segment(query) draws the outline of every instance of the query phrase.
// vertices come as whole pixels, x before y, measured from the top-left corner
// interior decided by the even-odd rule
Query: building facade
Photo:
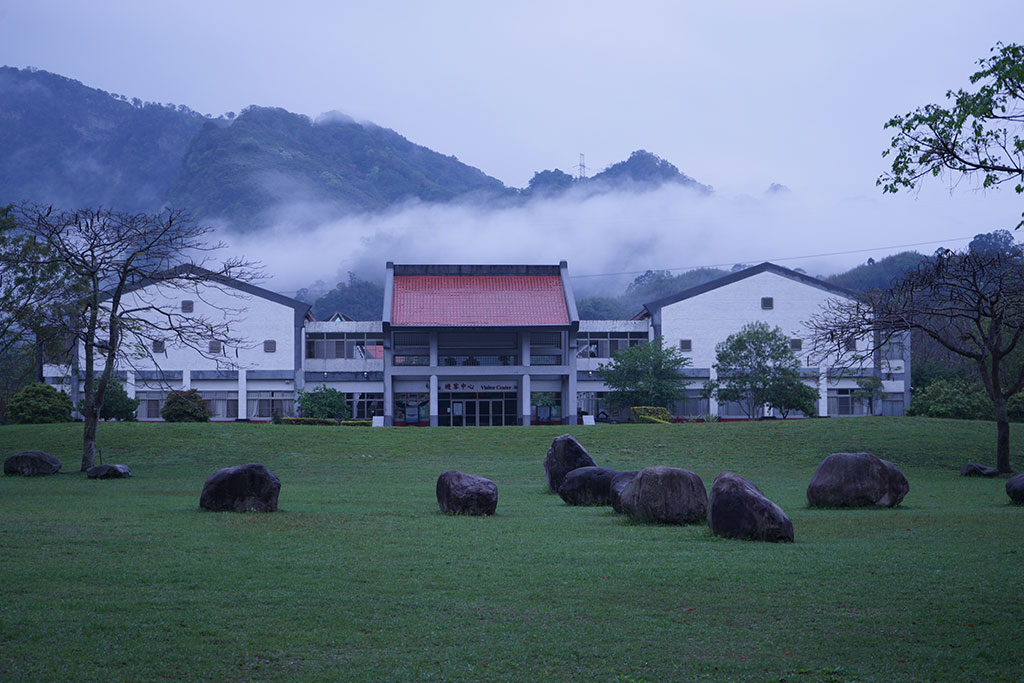
[[[671,409],[681,419],[717,414],[726,419],[744,417],[734,405],[718,405],[701,391],[706,380],[714,379],[715,345],[750,322],[763,321],[786,332],[801,363],[805,382],[819,393],[818,414],[832,416],[868,414],[867,402],[859,400],[857,379],[869,376],[881,378],[884,398],[872,404],[874,414],[901,415],[909,404],[910,344],[892,343],[852,369],[810,359],[806,322],[832,297],[851,297],[853,293],[768,262],[650,303],[632,320],[579,320],[566,263],[555,265],[386,265],[385,304],[380,321],[353,321],[337,314],[322,322],[312,319],[309,305],[251,285],[220,279],[192,292],[153,285],[132,294],[183,316],[233,316],[233,336],[246,341],[232,344],[211,338],[187,345],[157,340],[119,366],[116,375],[131,396],[140,399],[139,420],[159,420],[162,404],[170,390],[197,389],[208,402],[213,420],[269,420],[273,415],[294,416],[297,392],[328,386],[345,394],[355,419],[381,418],[386,426],[486,426],[577,423],[583,414],[612,420],[630,417],[610,410],[600,368],[622,349],[661,337],[693,362],[684,372],[691,379],[684,398]],[[75,393],[83,386],[75,363],[69,368],[47,366],[48,380]],[[850,340],[864,351],[871,340]]]
[[[745,417],[745,412],[736,404],[719,405],[712,399],[700,399],[697,386],[715,378],[716,345],[749,323],[759,321],[781,329],[790,339],[791,348],[801,362],[804,382],[818,391],[817,413],[821,416],[866,415],[869,402],[858,398],[860,386],[856,380],[873,376],[881,379],[883,398],[870,404],[874,414],[903,415],[910,402],[910,358],[909,335],[871,354],[875,340],[851,339],[846,341],[846,352],[864,357],[863,361],[839,366],[835,357],[819,358],[811,354],[808,321],[823,309],[829,300],[853,298],[855,293],[798,272],[767,262],[646,304],[640,318],[649,322],[654,336],[662,336],[665,344],[677,348],[693,362],[687,372],[694,380],[687,392],[686,411],[693,409],[727,418]]]

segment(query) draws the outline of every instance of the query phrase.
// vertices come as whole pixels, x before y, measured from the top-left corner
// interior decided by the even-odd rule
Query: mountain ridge
[[[409,201],[438,203],[470,198],[494,204],[554,196],[579,187],[588,194],[616,191],[640,192],[674,182],[707,195],[714,190],[682,173],[671,163],[641,149],[582,182],[559,170],[538,172],[526,189],[511,188],[477,168],[413,142],[394,131],[332,111],[314,119],[276,107],[249,106],[238,115],[208,116],[181,105],[153,103],[106,92],[48,71],[0,66],[0,145],[6,152],[0,160],[0,205],[27,201],[70,208],[100,205],[131,212],[152,212],[168,205],[189,210],[200,220],[213,222],[242,233],[273,223],[277,207],[300,203],[315,207],[309,222],[326,215],[382,211]]]

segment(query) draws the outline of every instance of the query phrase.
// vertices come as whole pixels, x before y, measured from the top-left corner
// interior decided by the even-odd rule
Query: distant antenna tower
[[[585,158],[583,153],[580,153],[579,158],[578,172],[577,179],[582,180],[586,179],[587,175],[586,171]]]

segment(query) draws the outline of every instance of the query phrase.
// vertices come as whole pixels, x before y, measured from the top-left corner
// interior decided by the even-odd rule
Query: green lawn
[[[532,428],[388,429],[227,425],[101,424],[103,461],[130,465],[131,480],[92,481],[79,474],[81,425],[0,427],[0,458],[33,447],[60,457],[68,474],[38,478],[0,477],[0,680],[252,679],[661,681],[696,678],[770,680],[1023,680],[1024,676],[1024,506],[1008,505],[1004,480],[960,479],[956,470],[968,459],[994,465],[995,426],[990,423],[903,418]],[[713,538],[706,526],[639,526],[605,508],[571,508],[545,490],[542,462],[552,439],[569,429],[601,465],[625,470],[660,464],[691,468],[710,486],[717,473],[729,469],[754,481],[792,517],[797,543],[776,545]],[[868,450],[894,462],[910,480],[910,493],[896,510],[810,510],[804,491],[819,461],[833,451]],[[201,485],[216,468],[261,461],[281,478],[280,512],[271,514],[208,513],[197,509]],[[441,516],[433,493],[437,475],[450,468],[489,477],[500,487],[497,515],[487,518]],[[1024,469],[1024,435],[1016,432],[1011,464]]]

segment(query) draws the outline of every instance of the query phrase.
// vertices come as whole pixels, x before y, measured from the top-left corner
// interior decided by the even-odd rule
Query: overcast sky
[[[976,63],[995,43],[1024,41],[1024,4],[1021,0],[804,2],[468,2],[158,1],[4,0],[0,5],[0,63],[45,69],[130,98],[182,104],[213,116],[254,104],[279,107],[313,116],[335,110],[394,129],[412,141],[455,156],[512,186],[523,187],[535,171],[557,167],[574,174],[582,152],[591,174],[641,148],[664,157],[693,178],[715,187],[720,204],[701,208],[705,227],[669,252],[648,254],[651,267],[674,267],[878,248],[877,252],[781,264],[828,272],[884,255],[885,247],[962,237],[1016,224],[1024,202],[1008,188],[986,194],[936,181],[918,196],[883,197],[874,182],[887,165],[880,155],[890,137],[882,125],[891,116],[943,98],[947,89],[966,86]],[[760,207],[763,191],[774,181],[790,187],[793,197],[785,206]],[[636,210],[641,219],[666,223],[682,218],[666,203]],[[722,233],[738,229],[717,248],[695,248]],[[613,258],[584,262],[585,269],[617,268]],[[501,262],[505,248],[489,259],[486,251],[473,257]],[[553,254],[546,262],[573,255]]]

